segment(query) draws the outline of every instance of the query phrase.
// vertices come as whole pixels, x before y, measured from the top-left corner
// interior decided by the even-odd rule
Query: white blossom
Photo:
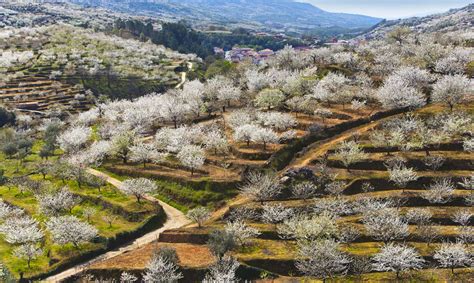
[[[71,128],[61,134],[58,138],[58,143],[61,149],[68,153],[72,153],[77,151],[81,149],[90,138],[92,132],[90,128],[82,126],[78,126]]]
[[[421,194],[422,197],[427,200],[431,203],[447,203],[451,198],[453,194],[455,188],[454,185],[450,179],[449,179],[443,178],[445,179],[438,180],[436,181],[428,187],[428,189]]]
[[[185,166],[191,169],[191,174],[193,175],[195,170],[201,168],[204,164],[206,158],[204,150],[199,146],[193,145],[190,145],[183,147],[179,152],[177,156],[180,162]]]
[[[74,216],[61,216],[59,217],[53,217],[49,219],[46,223],[47,229],[51,232],[53,240],[56,244],[63,245],[68,243],[72,243],[77,249],[79,246],[79,244],[90,241],[96,237],[99,231],[94,227],[86,223],[81,221]]]
[[[74,206],[78,204],[79,200],[75,195],[74,196],[66,186],[57,192],[43,195],[38,197],[38,201],[40,206],[40,211],[48,215],[58,215],[64,212],[70,212]]]
[[[245,245],[248,241],[250,238],[254,238],[261,234],[260,233],[257,229],[248,226],[241,220],[234,220],[236,221],[231,221],[226,223],[225,230],[226,232],[234,237],[241,245]]]
[[[178,280],[182,279],[183,275],[178,271],[178,267],[172,262],[165,258],[160,256],[154,256],[148,264],[143,275],[143,281],[147,283],[156,283],[161,282],[159,283],[170,282],[178,282]]]
[[[339,244],[332,239],[324,239],[326,240],[303,242],[299,242],[298,247],[298,254],[299,258],[296,263],[298,270],[307,276],[326,279],[338,274],[345,274],[348,270],[350,262],[350,258],[340,250]]]
[[[19,244],[34,243],[38,242],[42,240],[44,236],[43,232],[38,226],[37,221],[32,218],[28,216],[22,216],[20,217],[16,217],[8,218],[0,227],[0,233],[4,234],[5,237],[5,241],[11,244]]]
[[[232,257],[227,255],[217,260],[217,262],[209,267],[208,272],[204,280],[205,283],[211,283],[224,282],[228,283],[239,282],[235,274],[237,269],[240,265],[239,262]]]
[[[186,216],[198,224],[198,227],[201,227],[204,222],[208,220],[211,216],[211,214],[209,210],[207,208],[203,207],[199,207],[189,210]]]
[[[452,110],[455,105],[460,103],[464,99],[469,99],[468,95],[472,96],[472,93],[470,93],[470,80],[466,76],[458,75],[449,75],[442,78],[434,84],[433,88],[432,99],[434,102],[443,103],[447,104]]]
[[[409,235],[409,229],[408,225],[406,221],[400,217],[399,213],[396,209],[390,208],[384,208],[386,209],[375,210],[366,212],[363,217],[363,222],[368,234],[376,239],[384,241],[384,242],[397,239],[402,239]]]
[[[130,179],[123,181],[121,186],[119,188],[121,191],[128,195],[132,195],[136,198],[138,203],[140,203],[142,198],[147,194],[152,192],[156,190],[157,186],[156,183],[151,180],[144,178],[138,178],[136,179]]]
[[[414,248],[406,246],[390,243],[382,247],[381,251],[373,257],[373,268],[377,271],[387,271],[396,272],[398,279],[399,277],[399,273],[405,271],[412,269],[419,269],[423,267],[424,261],[419,254]]]
[[[440,266],[444,268],[451,268],[453,274],[455,267],[459,267],[472,266],[473,260],[471,256],[464,246],[459,243],[443,243],[439,249],[435,253],[433,257],[435,259],[439,262]]]

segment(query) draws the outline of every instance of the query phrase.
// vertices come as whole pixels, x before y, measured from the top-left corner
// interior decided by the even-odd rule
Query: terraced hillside
[[[224,188],[235,188],[244,174],[251,170],[266,168],[282,169],[292,159],[287,157],[313,139],[319,138],[311,131],[319,131],[322,124],[329,129],[350,127],[352,123],[359,123],[377,111],[377,105],[363,110],[355,110],[337,105],[324,108],[327,113],[321,116],[298,113],[282,112],[286,115],[294,116],[294,136],[279,144],[269,144],[265,146],[261,143],[248,143],[234,140],[232,119],[242,111],[242,107],[235,106],[227,107],[226,112],[217,113],[211,117],[195,121],[194,126],[203,128],[211,127],[218,127],[224,129],[226,142],[230,147],[224,155],[219,151],[208,151],[204,165],[191,175],[189,169],[182,165],[178,159],[170,157],[158,164],[130,162],[126,164],[115,159],[111,159],[102,165],[102,170],[122,177],[126,176],[155,178],[160,180],[159,185],[160,191],[157,196],[184,207],[189,206],[216,204],[216,200],[223,200],[231,196],[235,195],[235,191],[226,190],[226,195],[220,191]],[[153,146],[153,136],[144,137],[145,143]],[[174,182],[175,186],[166,186]],[[217,197],[216,192],[222,194]],[[280,131],[281,135],[285,131]]]
[[[88,110],[98,96],[102,94],[114,99],[121,96],[134,97],[155,91],[162,91],[178,84],[181,78],[174,70],[192,57],[176,53],[150,43],[141,45],[138,41],[116,37],[69,25],[58,24],[50,26],[41,26],[33,28],[7,28],[0,33],[0,45],[4,51],[0,59],[0,71],[3,75],[0,85],[0,102],[24,112],[40,114],[44,116],[52,110],[59,112],[63,111],[73,114]]]
[[[418,281],[469,280],[472,276],[472,219],[473,84],[470,70],[473,60],[471,32],[466,28],[465,11],[460,9],[459,22],[438,33],[397,26],[380,39],[346,45],[304,50],[287,46],[262,63],[213,64],[205,79],[189,79],[203,74],[201,60],[194,55],[182,55],[148,42],[121,38],[95,30],[64,24],[0,30],[2,94],[11,109],[42,111],[48,119],[35,119],[0,107],[1,131],[0,193],[5,205],[0,205],[0,261],[17,278],[57,280],[120,280],[125,282],[169,280],[219,282],[224,281],[269,279],[288,280],[356,280],[361,278],[377,281],[404,279]],[[182,81],[172,88],[167,87],[180,76]],[[164,213],[170,218],[163,225]],[[153,29],[152,22],[142,28]]]
[[[347,269],[348,278],[370,280],[391,280],[399,276],[416,280],[445,280],[451,277],[449,269],[432,269],[440,266],[435,255],[446,242],[460,242],[468,253],[472,248],[473,230],[469,218],[474,212],[472,205],[472,175],[474,154],[464,149],[462,133],[472,127],[471,123],[458,121],[457,127],[439,143],[405,148],[406,142],[417,140],[415,136],[406,136],[406,140],[398,145],[384,147],[379,144],[374,145],[376,133],[387,131],[389,125],[400,125],[407,120],[425,122],[441,115],[438,104],[418,110],[413,116],[401,114],[361,126],[365,131],[355,128],[312,145],[281,174],[280,183],[283,187],[280,194],[270,201],[262,201],[247,199],[230,206],[222,219],[208,222],[203,228],[191,227],[166,232],[161,235],[158,243],[147,246],[143,250],[157,249],[162,246],[176,247],[185,278],[202,278],[206,267],[209,236],[217,230],[229,229],[229,223],[240,223],[259,232],[257,237],[245,238],[243,245],[235,249],[231,254],[243,264],[238,274],[248,279],[276,276],[284,280],[295,279],[303,276],[296,263],[304,261],[298,248],[302,243],[300,237],[313,237],[323,233],[336,238],[341,242],[338,248],[349,260],[360,263]],[[373,256],[380,252],[388,242],[414,248],[424,261],[421,271],[414,271],[398,275],[382,272],[369,272]],[[145,268],[153,254],[137,251],[96,264],[90,268],[89,273],[99,276],[106,270],[110,276],[119,271],[138,273]],[[338,155],[337,151],[341,143],[355,141],[359,144],[364,156],[347,167],[341,161],[350,154]],[[393,166],[404,166],[412,169],[416,177],[404,183],[396,180]],[[457,280],[468,280],[473,276],[471,268],[455,268]],[[434,193],[446,179],[450,187],[443,193]],[[458,110],[472,115],[474,109],[472,103]],[[384,226],[373,225],[377,220],[384,217],[391,218]],[[193,255],[188,254],[181,250],[187,245],[192,250],[204,250]],[[294,217],[314,227],[295,226]],[[303,194],[297,188],[310,185],[314,188]],[[321,278],[333,276],[328,268],[328,273],[316,275]],[[326,217],[323,227],[316,226]],[[250,272],[248,268],[256,268],[257,271]],[[409,135],[417,135],[411,131]]]
[[[41,144],[35,144],[21,160],[1,154],[0,159],[2,178],[0,189],[0,194],[2,210],[2,232],[6,237],[0,241],[0,257],[3,263],[15,277],[19,278],[20,274],[25,278],[33,278],[37,276],[60,270],[76,262],[86,259],[122,244],[136,237],[160,226],[164,220],[165,216],[160,206],[148,201],[139,204],[131,197],[125,195],[115,188],[84,172],[75,179],[65,172],[61,173],[55,170],[53,163],[58,162],[59,151],[47,161],[41,159],[38,155],[41,148]],[[97,238],[91,242],[79,239],[74,245],[70,242],[57,243],[58,240],[49,233],[47,225],[49,219],[56,217],[66,217],[73,216],[97,230]],[[13,228],[20,231],[29,227],[10,227],[9,219],[15,215],[21,215],[22,219],[30,219],[27,225],[32,225],[38,227],[42,240],[42,245],[34,247],[36,252],[27,257],[12,258],[11,253],[15,251],[23,241],[21,236],[15,236]],[[2,143],[6,142],[5,137],[6,131],[2,130]],[[55,200],[59,201],[55,209],[53,204]]]
[[[21,112],[29,114],[36,114],[43,116],[52,111],[65,111],[71,114],[76,114],[88,110],[93,102],[93,97],[87,97],[85,90],[80,87],[50,79],[48,73],[35,73],[37,74],[27,75],[21,78],[12,80],[0,87],[0,96],[2,103],[13,109],[17,109]]]

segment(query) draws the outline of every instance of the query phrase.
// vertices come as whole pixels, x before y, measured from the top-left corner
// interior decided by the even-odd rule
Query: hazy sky
[[[474,0],[298,0],[301,2],[309,2],[322,9],[332,12],[338,12],[362,14],[377,17],[389,19],[395,19],[414,16],[421,16],[446,11],[452,8],[462,7],[474,2]]]

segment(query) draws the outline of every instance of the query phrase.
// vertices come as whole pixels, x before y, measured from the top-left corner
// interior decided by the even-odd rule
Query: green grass
[[[198,189],[185,185],[170,181],[155,179],[158,187],[157,192],[153,196],[186,213],[190,209],[200,206],[206,206],[212,209],[218,207],[220,203],[228,199],[235,190],[221,192],[223,191],[215,191],[210,188]],[[123,181],[132,177],[115,174],[103,168],[99,168],[98,170],[116,179]]]
[[[84,186],[80,189],[75,181],[68,180],[65,184],[60,180],[47,174],[45,181],[47,187],[61,187],[67,185],[72,192],[83,197],[81,202],[72,209],[71,214],[86,222],[87,220],[83,215],[84,208],[91,207],[95,209],[96,213],[90,220],[90,224],[98,229],[100,238],[114,238],[118,233],[134,231],[139,228],[154,212],[154,205],[148,202],[139,205],[134,198],[123,194],[111,185],[104,186],[100,192],[95,188]],[[0,198],[7,202],[24,209],[26,213],[36,219],[45,232],[44,253],[39,257],[31,262],[31,268],[27,268],[27,260],[17,259],[12,254],[14,247],[0,238],[0,259],[17,279],[22,272],[26,278],[49,271],[69,259],[84,253],[106,247],[104,240],[94,243],[87,243],[82,245],[80,251],[76,250],[71,244],[58,246],[52,242],[51,237],[44,227],[48,217],[40,213],[38,202],[32,193],[27,191],[22,193],[17,187],[5,186],[0,186]],[[7,159],[0,152],[0,169],[5,170],[6,177],[21,176],[31,173],[34,165],[42,159],[36,154],[41,147],[41,143],[35,143],[31,154],[25,158],[23,166],[19,166],[17,171],[17,159]],[[143,213],[144,217],[141,222],[132,222],[117,214],[111,226],[102,217],[114,213],[94,202],[88,201],[89,198],[94,199],[101,199],[115,207],[120,207],[125,211],[132,213]],[[43,181],[43,176],[39,174],[33,174],[28,176],[36,180]],[[53,162],[59,158],[59,151],[49,160]],[[46,256],[49,252],[50,257]]]
[[[141,222],[130,222],[120,216],[116,215],[117,219],[113,222],[111,227],[103,218],[106,215],[110,215],[112,212],[90,202],[82,202],[81,204],[74,207],[71,214],[86,222],[87,220],[82,213],[85,208],[90,207],[94,208],[97,212],[90,220],[90,224],[98,229],[100,237],[107,238],[113,237],[121,232],[132,231],[140,227]],[[8,188],[3,185],[0,189],[0,194],[1,198],[10,203],[23,209],[38,221],[44,229],[44,223],[48,217],[38,212],[38,203],[32,194],[28,192],[22,193],[16,188]],[[3,241],[0,241],[0,256],[5,263],[11,270],[17,276],[22,270],[26,275],[48,270],[48,263],[45,267],[27,269],[15,259],[15,265],[9,265],[8,262],[13,260],[11,254],[12,246]],[[53,244],[49,236],[47,236],[44,250],[52,249],[52,258],[61,261],[72,255],[71,251],[71,245],[67,245],[61,247]],[[81,252],[89,251],[98,248],[104,247],[104,244],[85,244]],[[41,262],[41,258],[38,260]]]

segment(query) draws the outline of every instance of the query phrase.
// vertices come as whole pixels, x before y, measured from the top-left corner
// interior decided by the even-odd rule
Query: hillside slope
[[[404,19],[381,22],[369,32],[368,32],[362,36],[366,38],[384,38],[387,32],[388,32],[397,26],[405,26],[410,27],[411,30],[417,33],[449,32],[456,31],[465,31],[472,30],[474,23],[473,19],[474,17],[474,4],[471,4],[465,7],[457,9],[453,9],[448,12],[421,17],[415,17]]]
[[[273,29],[300,32],[320,27],[338,26],[348,28],[370,27],[378,23],[381,19],[358,15],[326,12],[309,4],[296,2],[292,0],[200,0],[193,1],[189,0],[150,0],[146,1],[110,0],[71,0],[75,3],[86,5],[95,5],[125,12],[132,12],[157,15],[167,18],[184,19],[191,21],[198,21],[202,23],[233,23],[250,24],[254,26],[265,26]]]

